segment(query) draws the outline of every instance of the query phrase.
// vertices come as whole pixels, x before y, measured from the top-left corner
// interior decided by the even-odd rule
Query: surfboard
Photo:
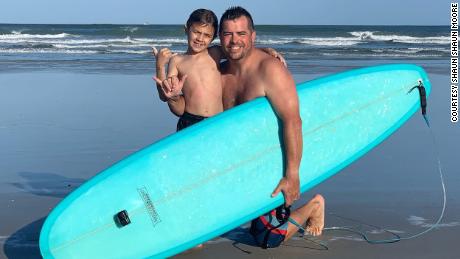
[[[283,155],[280,136],[280,122],[266,98],[262,97],[231,109],[163,139],[131,155],[96,175],[71,193],[54,208],[47,218],[42,228],[39,242],[42,256],[48,258],[161,258],[174,255],[227,232],[284,203],[282,194],[272,199],[271,194],[283,174]],[[305,192],[333,175],[363,155],[393,133],[420,108],[420,97],[418,91],[409,91],[421,82],[429,95],[431,87],[428,77],[421,67],[406,64],[371,67],[353,70],[324,77],[297,85],[303,129],[303,156],[300,169],[301,192]]]

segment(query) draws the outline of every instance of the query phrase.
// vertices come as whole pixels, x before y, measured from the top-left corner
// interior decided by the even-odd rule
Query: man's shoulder
[[[262,52],[260,58],[258,65],[260,73],[262,73],[268,76],[279,76],[280,74],[284,74],[288,72],[285,66],[277,59],[267,54]]]
[[[274,66],[275,67],[278,65],[282,65],[282,63],[277,59],[263,51],[259,49],[255,49],[256,55],[256,60],[259,64],[260,66],[265,67],[270,67]]]
[[[291,82],[293,84],[292,76],[288,69],[277,59],[269,55],[264,53],[265,55],[261,56],[261,59],[259,60],[258,69],[259,80],[264,81],[264,87],[266,92],[273,92],[269,89],[283,89],[287,86],[287,82]]]

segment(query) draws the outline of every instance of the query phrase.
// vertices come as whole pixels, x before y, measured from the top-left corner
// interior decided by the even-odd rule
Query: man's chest
[[[263,84],[256,79],[250,77],[248,78],[240,78],[232,76],[224,75],[222,76],[223,96],[223,100],[224,110],[232,107],[246,102],[258,97],[265,95],[264,90]]]

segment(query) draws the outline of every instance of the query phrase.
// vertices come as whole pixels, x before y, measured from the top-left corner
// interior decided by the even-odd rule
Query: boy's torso
[[[211,116],[222,111],[222,94],[221,77],[216,63],[208,54],[186,55],[180,55],[177,65],[179,76],[188,75],[182,90],[184,95],[186,106],[185,110],[190,113],[207,117]]]

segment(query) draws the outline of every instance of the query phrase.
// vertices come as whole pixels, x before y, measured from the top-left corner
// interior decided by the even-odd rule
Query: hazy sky
[[[147,23],[154,24],[183,24],[192,10],[199,8],[205,8],[213,10],[219,18],[225,9],[233,5],[241,5],[251,12],[256,24],[292,24],[315,25],[449,25],[450,17],[450,0],[444,0],[288,0],[275,1],[265,0],[227,1],[195,0],[165,0],[159,1],[149,0],[12,0],[1,0],[0,11],[0,23],[74,23],[139,24]]]

